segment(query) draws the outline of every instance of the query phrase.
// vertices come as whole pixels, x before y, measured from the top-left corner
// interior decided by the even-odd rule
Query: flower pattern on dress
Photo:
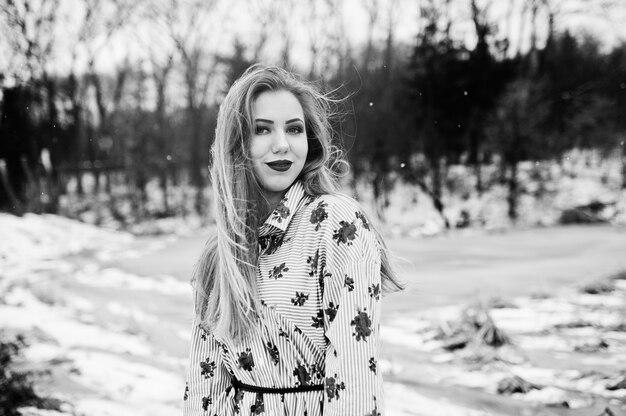
[[[266,348],[269,354],[274,365],[278,365],[280,361],[279,350],[278,352],[277,346],[270,341],[268,341],[266,345]]]
[[[319,258],[319,250],[316,250],[314,256],[309,256],[307,259],[307,265],[308,263],[310,268],[309,271],[309,276],[313,277],[315,274],[317,269]]]
[[[255,365],[251,350],[250,348],[247,348],[246,351],[240,353],[238,360],[239,366],[241,368],[248,371],[252,371]]]
[[[233,398],[233,407],[234,411],[238,414],[240,410],[240,404],[244,397],[244,391],[242,390],[237,390]]]
[[[295,292],[295,297],[291,299],[292,304],[298,306],[303,306],[305,302],[309,299],[309,294],[306,294],[302,292]]]
[[[283,330],[283,328],[279,328],[279,337],[282,337],[285,338],[288,342],[290,338],[288,333]]]
[[[347,287],[348,291],[350,292],[354,290],[354,279],[353,279],[347,275],[345,275],[344,283],[344,287]]]
[[[339,307],[338,303],[336,306],[333,302],[330,302],[328,308],[325,309],[325,312],[328,317],[329,321],[332,322],[335,318]]]
[[[279,234],[266,235],[268,236],[259,237],[259,244],[260,252],[266,255],[270,255],[276,252],[282,245],[284,241],[283,240],[284,235]]]
[[[299,386],[305,386],[310,384],[311,378],[311,377],[308,370],[302,363],[298,363],[296,368],[294,369],[293,374],[297,379],[296,385]]]
[[[255,399],[255,403],[252,405],[250,410],[253,415],[256,415],[264,413],[265,409],[264,408],[264,403],[263,394],[261,393],[257,393]]]
[[[323,328],[323,323],[324,311],[320,308],[317,312],[316,316],[312,317],[313,323],[311,326],[317,328]]]
[[[338,375],[336,373],[333,377],[327,377],[325,381],[325,385],[326,393],[328,398],[328,402],[330,402],[334,399],[339,400],[339,392],[346,389],[344,382],[338,382],[337,379]]]
[[[283,198],[280,202],[279,204],[274,210],[272,214],[272,219],[280,223],[285,219],[289,217],[290,213],[290,212],[289,208],[285,205],[287,203],[288,199],[289,198]]]
[[[325,209],[328,205],[325,201],[320,201],[316,207],[311,213],[310,220],[311,224],[315,224],[315,231],[319,231],[320,228],[323,221],[328,218],[328,214]]]
[[[370,371],[371,371],[376,374],[377,368],[377,362],[374,357],[370,357],[369,362],[369,367]]]
[[[206,411],[208,410],[208,406],[212,404],[212,398],[210,397],[203,397],[202,400],[202,407],[204,411]]]
[[[356,226],[352,223],[344,221],[339,222],[340,228],[334,231],[333,238],[339,244],[343,243],[349,245],[351,245],[355,239],[357,235],[357,230]]]
[[[287,266],[286,268],[286,262],[285,264],[284,262],[279,265],[274,267],[270,272],[269,270],[269,277],[274,279],[278,279],[283,277],[283,272],[286,272],[290,270]]]
[[[370,318],[365,311],[360,311],[354,318],[351,322],[351,325],[355,327],[353,335],[354,335],[357,341],[364,340],[372,333],[371,327],[372,323]]]
[[[201,340],[206,341],[207,339],[207,335],[205,329],[200,325],[198,325],[198,327],[200,330],[200,334]]]
[[[362,225],[364,229],[369,231],[370,229],[369,223],[363,213],[359,211],[355,212],[356,218],[360,219],[362,223]]]
[[[381,292],[380,288],[380,284],[372,284],[372,285],[368,287],[368,292],[370,296],[371,297],[376,299],[377,301],[378,299],[379,301]]]
[[[192,331],[190,362],[184,395],[184,416],[200,416],[236,414],[266,415],[293,414],[312,416],[381,416],[383,412],[381,407],[382,379],[377,363],[381,296],[380,247],[363,212],[356,202],[348,198],[331,195],[312,197],[306,194],[298,181],[289,190],[279,206],[259,229],[257,286],[260,305],[257,323],[251,330],[251,334],[238,341],[221,338],[200,326],[197,316]],[[264,400],[268,395],[231,387],[233,376],[245,384],[270,387],[293,387],[305,385],[321,385],[323,390],[282,394],[274,400]]]
[[[214,374],[216,366],[215,361],[213,361],[209,362],[209,358],[207,358],[206,361],[200,363],[201,371],[201,376],[202,374],[205,378],[209,378],[214,376]]]

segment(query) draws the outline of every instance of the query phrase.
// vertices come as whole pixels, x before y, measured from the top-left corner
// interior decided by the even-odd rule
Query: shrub
[[[4,416],[20,416],[19,408],[29,406],[54,410],[60,410],[60,400],[39,397],[36,393],[31,378],[32,374],[29,372],[24,372],[14,371],[12,367],[15,359],[19,354],[21,349],[26,346],[24,339],[21,335],[16,336],[13,340],[7,340],[4,335],[0,332],[0,393],[0,414]]]
[[[540,387],[536,385],[525,380],[518,376],[510,376],[512,377],[507,377],[499,381],[497,388],[497,394],[510,395],[514,393],[520,393],[524,394],[529,392],[534,389],[540,389]]]
[[[595,295],[613,292],[615,290],[615,286],[613,282],[609,280],[597,280],[599,281],[592,282],[587,284],[580,289],[584,293]]]
[[[440,338],[444,339],[444,343],[443,348],[450,351],[464,348],[470,344],[477,346],[485,345],[491,347],[497,348],[510,343],[509,337],[499,328],[494,323],[486,308],[481,305],[474,307],[469,307],[463,311],[461,317],[446,328],[441,328],[442,333]]]

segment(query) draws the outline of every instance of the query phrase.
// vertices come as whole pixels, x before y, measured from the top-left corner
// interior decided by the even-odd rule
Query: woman
[[[278,68],[253,66],[233,85],[221,105],[212,152],[213,161],[211,171],[216,207],[217,234],[208,243],[194,273],[196,312],[184,406],[184,415],[264,414],[269,415],[380,415],[383,407],[382,377],[377,367],[381,290],[400,289],[380,237],[354,200],[339,194],[334,168],[341,162],[338,151],[331,145],[330,107],[331,100],[289,72]]]

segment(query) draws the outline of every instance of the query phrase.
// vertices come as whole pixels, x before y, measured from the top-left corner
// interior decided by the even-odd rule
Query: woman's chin
[[[284,192],[294,183],[296,179],[296,175],[286,173],[277,175],[269,179],[262,182],[263,189],[270,193],[279,193]]]

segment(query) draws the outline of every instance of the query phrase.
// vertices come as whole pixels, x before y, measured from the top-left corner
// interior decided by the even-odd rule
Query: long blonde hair
[[[331,121],[336,114],[333,110],[338,101],[322,93],[312,84],[305,82],[294,74],[281,68],[253,65],[233,84],[220,107],[214,141],[211,150],[212,161],[211,175],[215,206],[216,233],[206,244],[204,251],[195,268],[192,279],[195,295],[195,309],[202,325],[223,337],[241,338],[254,322],[259,306],[259,301],[256,287],[258,230],[262,220],[261,215],[267,212],[268,206],[261,194],[261,188],[253,173],[248,142],[253,128],[252,105],[260,94],[267,91],[285,90],[293,94],[299,101],[303,109],[309,151],[300,178],[306,193],[313,196],[338,193],[338,172],[345,164],[341,150],[333,144],[334,139]],[[384,249],[382,266],[383,286],[387,291],[401,288],[397,281],[395,272]]]

